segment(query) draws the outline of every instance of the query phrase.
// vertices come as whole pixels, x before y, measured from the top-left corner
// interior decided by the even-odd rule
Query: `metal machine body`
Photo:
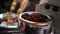
[[[53,33],[56,34],[60,34],[60,3],[59,5],[60,1],[60,0],[41,0],[40,2],[36,7],[36,11],[40,11],[38,12],[42,13],[53,16],[54,18],[54,23],[52,24],[55,32]]]

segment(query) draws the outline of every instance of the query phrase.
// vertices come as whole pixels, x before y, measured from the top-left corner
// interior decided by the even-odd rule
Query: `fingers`
[[[10,11],[12,12],[15,8],[17,4],[18,0],[13,0],[12,4],[11,5]]]

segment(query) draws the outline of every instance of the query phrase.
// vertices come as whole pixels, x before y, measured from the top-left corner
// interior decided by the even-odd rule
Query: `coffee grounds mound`
[[[42,23],[47,22],[50,20],[47,18],[47,17],[41,14],[35,13],[31,14],[26,14],[22,15],[22,18],[30,21],[37,22],[44,22]]]

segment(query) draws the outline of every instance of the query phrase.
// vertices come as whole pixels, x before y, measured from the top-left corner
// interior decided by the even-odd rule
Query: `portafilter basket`
[[[48,15],[42,14],[39,12],[23,12],[25,13],[21,13],[19,16],[19,19],[22,21],[27,22],[25,23],[32,24],[38,26],[42,26],[49,25],[52,21],[50,16]],[[32,15],[33,13],[37,13],[46,17],[47,20],[48,18],[48,21],[46,22],[40,22],[30,21],[26,19],[25,19],[21,16],[28,14],[28,15]],[[27,18],[28,18],[28,17],[27,16]]]
[[[46,30],[46,25],[48,30],[50,25],[51,25],[52,21],[51,17],[49,15],[43,14],[39,12],[24,12],[20,14],[18,20],[20,23],[23,23],[22,29],[24,30],[26,26],[27,25],[31,26],[32,24],[32,27],[36,28],[40,28],[44,29],[45,28]],[[23,16],[28,15],[34,15],[32,14],[39,14],[46,18],[48,20],[43,22],[44,21],[39,22],[41,21],[38,22],[29,20],[23,18]],[[26,18],[28,18],[27,16]],[[38,15],[36,15],[36,16],[37,16]],[[31,19],[32,19],[32,18],[31,17]]]

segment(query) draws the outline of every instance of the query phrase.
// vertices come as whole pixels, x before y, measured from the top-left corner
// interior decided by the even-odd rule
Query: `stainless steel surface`
[[[20,24],[21,23],[15,22],[14,22],[10,24],[6,21],[3,21],[3,19],[6,19],[7,17],[6,13],[2,13],[1,15],[0,13],[0,19],[2,19],[2,21],[4,22],[1,22],[0,27],[12,28],[17,28]],[[12,19],[15,18],[16,14],[15,16],[15,13],[11,13],[13,14],[10,14],[10,16]]]

